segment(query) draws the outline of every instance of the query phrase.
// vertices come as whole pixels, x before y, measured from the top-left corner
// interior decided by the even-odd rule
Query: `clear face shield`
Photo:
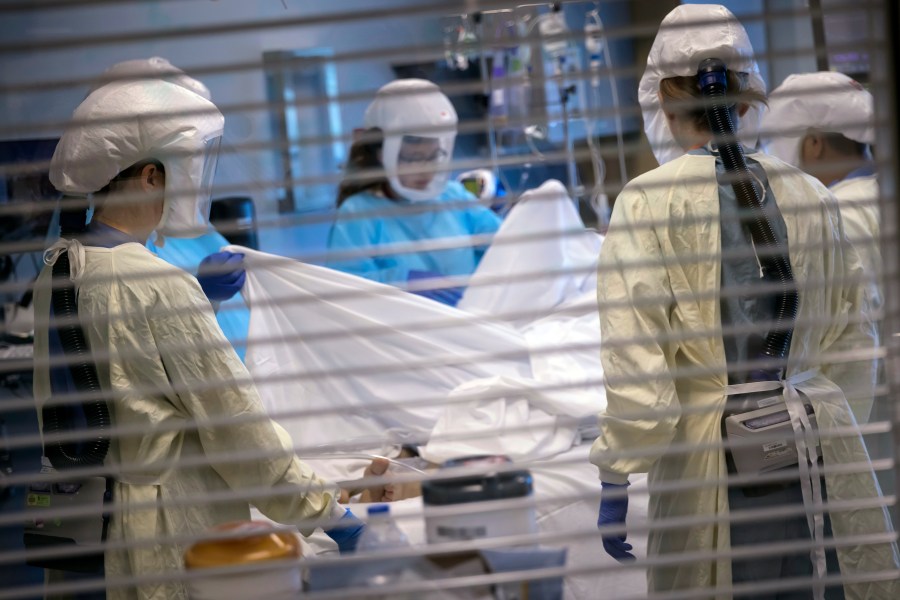
[[[411,201],[424,201],[436,199],[443,191],[449,175],[448,170],[452,155],[455,138],[455,134],[450,135],[430,136],[407,135],[386,137],[384,144],[383,160],[392,188],[403,197]]]
[[[166,203],[163,216],[157,229],[159,235],[169,237],[196,237],[208,231],[212,185],[216,169],[222,136],[216,135],[203,140],[199,149],[186,156],[176,157],[166,161]]]
[[[199,182],[197,206],[198,211],[196,217],[198,223],[208,224],[209,220],[212,200],[211,198],[212,186],[218,161],[219,152],[221,144],[222,135],[209,139],[204,142],[202,157],[202,165],[201,176]]]

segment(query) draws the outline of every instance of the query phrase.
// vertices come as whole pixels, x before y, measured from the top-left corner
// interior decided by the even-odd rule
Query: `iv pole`
[[[485,113],[491,165],[498,169],[499,158],[493,117],[490,110],[490,104],[493,93],[493,78],[488,70],[486,54],[484,31],[484,22],[482,12],[475,12],[472,17],[476,27],[476,33],[478,41],[479,62],[482,80],[488,105]]]
[[[562,132],[565,146],[566,166],[566,174],[573,196],[577,198],[583,196],[584,190],[578,179],[574,143],[571,137],[569,120],[570,116],[568,104],[571,97],[576,91],[575,83],[567,86],[563,67],[567,57],[554,57],[554,75],[559,78],[558,89],[561,106]],[[552,13],[559,13],[562,9],[561,2],[537,2],[519,5],[514,9],[503,9],[484,11],[474,11],[457,15],[464,20],[470,18],[475,26],[482,84],[485,95],[489,103],[494,91],[493,75],[489,70],[486,53],[487,47],[485,32],[485,15],[497,13],[515,13],[518,9],[550,5]],[[497,166],[499,162],[499,153],[496,128],[491,111],[487,109],[485,120],[491,164],[498,169],[499,178],[506,184],[505,178]],[[531,32],[546,14],[538,17],[532,22],[522,43],[532,43]],[[543,44],[541,44],[541,51],[537,56],[543,56]],[[475,4],[470,2],[470,6]]]

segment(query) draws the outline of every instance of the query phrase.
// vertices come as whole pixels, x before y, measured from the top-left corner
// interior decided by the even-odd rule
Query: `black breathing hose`
[[[105,401],[89,399],[102,396],[98,373],[83,331],[78,323],[77,300],[74,284],[70,281],[70,264],[67,252],[61,252],[52,269],[53,288],[51,300],[55,325],[77,393],[90,398],[80,404],[86,421],[87,435],[83,442],[69,442],[57,441],[45,445],[44,452],[53,467],[59,470],[70,468],[102,465],[110,445],[108,434],[111,424],[109,409]],[[43,429],[45,434],[67,433],[76,429],[70,416],[71,409],[57,405],[42,408]],[[62,231],[64,236],[73,233],[66,228]]]
[[[762,253],[759,259],[766,278],[779,284],[781,289],[776,302],[775,323],[766,337],[762,358],[784,360],[789,354],[794,324],[798,313],[799,299],[794,283],[794,279],[786,244],[780,244],[762,202],[762,191],[757,188],[746,162],[742,147],[736,137],[734,124],[727,100],[727,71],[724,62],[719,59],[712,58],[702,61],[697,72],[702,95],[711,103],[706,108],[706,115],[725,168],[732,178],[731,183],[740,207],[747,217],[741,220],[748,226],[754,244]]]

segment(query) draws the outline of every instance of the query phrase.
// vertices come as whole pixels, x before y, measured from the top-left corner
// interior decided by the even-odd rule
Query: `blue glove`
[[[246,273],[243,267],[243,254],[227,252],[218,252],[206,257],[199,265],[197,278],[204,292],[210,301],[224,301],[229,299],[239,292],[244,284],[246,277]]]
[[[599,515],[597,523],[598,527],[613,525],[625,526],[628,505],[627,488],[628,484],[614,484],[601,482],[602,488]],[[631,553],[632,545],[625,542],[626,533],[602,535],[603,546],[608,555],[622,563],[635,560],[635,556]],[[609,499],[607,492],[613,492],[617,496]]]
[[[464,287],[453,287],[450,288],[410,290],[410,292],[436,301],[451,306],[456,306],[460,300],[464,291]],[[439,278],[444,277],[440,274],[434,272],[410,270],[408,274],[408,281],[413,281],[426,279]]]
[[[365,528],[365,524],[360,520],[347,508],[344,514],[340,519],[337,525],[330,529],[324,531],[337,544],[341,554],[353,553],[356,549],[359,539]]]

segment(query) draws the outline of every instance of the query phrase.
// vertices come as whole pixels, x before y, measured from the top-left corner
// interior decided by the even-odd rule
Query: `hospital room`
[[[254,600],[258,599],[613,600],[643,599],[858,600],[900,598],[897,481],[900,470],[900,317],[900,120],[900,3],[890,0],[335,0],[0,0],[0,600]]]

